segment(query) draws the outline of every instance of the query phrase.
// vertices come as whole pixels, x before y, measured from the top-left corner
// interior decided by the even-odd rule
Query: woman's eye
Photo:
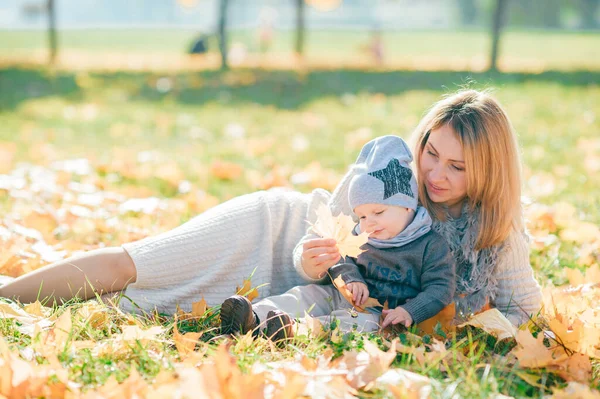
[[[429,150],[427,150],[427,153],[432,156],[437,158],[437,155]]]
[[[365,219],[367,218],[364,216],[361,216],[358,218],[362,220]]]
[[[455,165],[451,165],[453,166],[451,167],[457,171],[464,171],[464,169],[459,167]]]

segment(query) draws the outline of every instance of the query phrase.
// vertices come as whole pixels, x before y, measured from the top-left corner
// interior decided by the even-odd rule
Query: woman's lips
[[[431,191],[437,194],[441,194],[448,190],[446,189],[444,189],[433,184],[429,182],[427,182],[427,185],[430,190]]]

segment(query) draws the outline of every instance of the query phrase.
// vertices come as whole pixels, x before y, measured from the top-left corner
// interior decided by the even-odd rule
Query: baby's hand
[[[353,295],[353,304],[356,306],[362,306],[366,302],[369,297],[369,292],[368,288],[364,283],[358,282],[347,283],[346,286]]]
[[[381,312],[385,317],[381,327],[384,328],[391,324],[395,324],[402,323],[405,327],[409,327],[413,321],[410,315],[405,309],[399,306],[394,309],[385,309]]]

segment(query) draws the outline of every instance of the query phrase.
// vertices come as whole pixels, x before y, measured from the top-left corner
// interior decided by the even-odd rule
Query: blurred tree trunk
[[[492,38],[492,44],[490,61],[490,65],[489,69],[492,71],[497,71],[497,64],[501,32],[505,21],[506,12],[508,3],[508,0],[496,0],[496,4],[493,17]]]
[[[221,56],[221,69],[225,70],[229,68],[227,56],[228,56],[227,45],[227,11],[229,3],[229,0],[220,0],[219,5],[219,13],[218,34],[219,48]]]
[[[599,0],[580,0],[579,4],[581,16],[581,28],[586,29],[594,29],[598,27],[598,24],[595,17],[597,13],[600,2]]]
[[[560,28],[560,18],[561,0],[544,0],[539,3],[540,9],[540,13],[542,17],[542,23],[545,28]]]
[[[297,4],[296,12],[296,36],[295,51],[298,56],[302,56],[304,49],[305,27],[305,0],[296,0]]]
[[[463,25],[474,25],[476,21],[478,12],[478,8],[477,4],[475,0],[458,0],[459,10],[460,8],[461,21]]]
[[[49,55],[49,63],[54,65],[56,58],[58,50],[56,28],[55,3],[55,0],[48,0],[47,3],[48,25]]]

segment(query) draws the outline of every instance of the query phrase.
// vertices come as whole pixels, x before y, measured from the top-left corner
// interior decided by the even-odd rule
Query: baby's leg
[[[334,299],[338,290],[331,285],[319,285],[313,284],[304,286],[297,286],[280,295],[267,297],[253,305],[253,309],[257,314],[263,324],[267,318],[268,312],[272,310],[280,310],[285,312],[293,318],[300,318],[304,317],[304,311],[308,312],[313,317],[329,315],[335,308]]]
[[[359,313],[352,311],[352,307],[341,295],[333,285],[319,285],[314,284],[294,287],[282,295],[272,296],[253,304],[253,309],[257,314],[261,322],[261,327],[264,328],[268,312],[272,310],[282,310],[294,318],[303,319],[305,311],[311,316],[319,319],[323,325],[329,325],[334,318],[340,320],[340,330],[344,332],[350,331],[356,327],[357,331],[364,332],[378,331],[379,327],[379,315],[368,313]]]

